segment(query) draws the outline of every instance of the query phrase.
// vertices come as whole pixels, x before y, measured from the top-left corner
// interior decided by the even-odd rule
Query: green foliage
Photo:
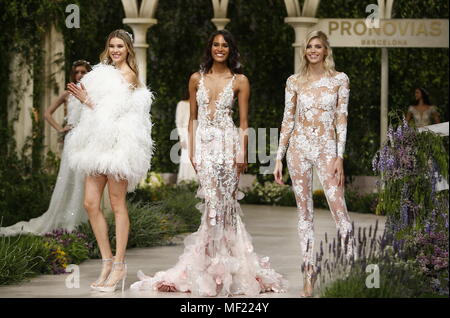
[[[274,182],[267,181],[263,183],[260,183],[255,180],[251,187],[244,189],[245,195],[241,202],[245,204],[265,204],[281,206],[290,206],[295,207],[296,203],[295,196],[291,186],[287,185],[280,186]],[[374,213],[378,198],[378,194],[372,194],[360,195],[355,191],[348,189],[345,192],[345,198],[348,210],[350,211],[364,213]],[[323,190],[317,190],[313,192],[313,198],[314,208],[325,209],[329,209],[328,203],[325,194]]]
[[[0,285],[16,283],[39,274],[48,273],[64,273],[68,264],[78,264],[89,258],[99,258],[100,254],[94,233],[89,223],[83,223],[74,232],[59,229],[41,236],[31,235],[20,235],[12,237],[0,237]],[[178,234],[195,231],[200,224],[201,214],[195,205],[200,201],[195,197],[195,191],[198,185],[194,182],[184,182],[177,186],[162,186],[155,188],[161,190],[163,199],[155,202],[151,201],[151,195],[142,195],[146,202],[136,201],[136,197],[130,197],[132,202],[128,205],[128,209],[131,226],[127,248],[140,247],[146,247],[170,244],[173,237]],[[109,238],[115,251],[115,229],[114,214],[109,214],[107,218]],[[149,187],[144,189],[142,193],[148,193],[152,189]]]
[[[2,32],[0,36],[0,44],[6,49],[0,51],[0,67],[5,71],[0,74],[0,153],[2,159],[0,163],[0,214],[3,218],[1,226],[6,226],[41,215],[47,208],[52,193],[58,167],[58,162],[52,153],[47,153],[44,161],[42,154],[47,152],[43,145],[43,126],[42,113],[49,105],[42,105],[42,94],[44,87],[54,85],[53,74],[48,78],[44,78],[43,59],[44,53],[43,38],[51,23],[55,23],[57,28],[63,32],[65,39],[65,67],[67,80],[73,60],[86,59],[95,64],[102,49],[104,49],[106,35],[104,29],[111,30],[122,27],[123,10],[121,2],[102,0],[93,2],[84,0],[74,1],[32,0],[28,1],[10,0],[0,0],[0,20],[2,24]],[[11,53],[20,52],[29,67],[33,79],[33,111],[32,115],[33,125],[32,136],[27,141],[23,149],[17,149],[13,136],[14,132],[12,128],[14,120],[9,119],[7,110],[8,94],[13,93],[16,98],[8,102],[18,110],[24,105],[17,104],[17,98],[25,93],[9,84]],[[65,27],[66,6],[73,3],[80,6],[81,24],[80,29],[69,29]],[[56,63],[61,63],[61,57],[54,57]],[[57,95],[63,92],[54,91]],[[9,113],[10,118],[15,114]],[[102,28],[96,27],[102,24]]]
[[[416,231],[424,228],[432,213],[437,214],[442,213],[447,208],[437,205],[435,184],[435,173],[439,172],[443,178],[448,179],[448,151],[444,147],[443,137],[428,131],[420,133],[413,127],[409,127],[405,121],[396,127],[395,132],[391,125],[388,134],[388,139],[374,158],[374,168],[381,174],[381,181],[379,187],[379,203],[377,207],[377,214],[387,215],[391,224],[400,236],[411,231]]]
[[[130,232],[127,248],[140,247],[147,247],[170,244],[171,240],[175,235],[187,232],[193,232],[199,227],[201,214],[195,206],[200,201],[195,198],[195,194],[186,186],[178,188],[167,189],[163,200],[154,202],[150,201],[151,195],[143,196],[147,201],[137,201],[133,196],[128,206],[128,210],[130,221]],[[77,229],[86,235],[90,246],[89,255],[92,258],[99,258],[100,254],[95,237],[89,224],[82,224]],[[108,233],[113,251],[115,248],[115,229],[114,214],[109,214],[106,219],[108,226]]]
[[[7,115],[7,95],[15,89],[9,85],[8,71],[0,73],[0,155],[7,160],[0,165],[0,206],[5,225],[43,213],[49,200],[54,176],[47,178],[39,173],[45,163],[40,160],[45,150],[42,145],[42,110],[49,106],[40,104],[44,85],[52,85],[52,79],[43,79],[43,36],[53,21],[65,37],[65,68],[67,80],[73,60],[86,59],[93,64],[97,63],[109,32],[118,28],[132,29],[122,23],[124,13],[121,1],[54,0],[0,0],[0,20],[2,24],[0,43],[5,49],[0,52],[0,67],[7,71],[12,52],[21,52],[27,63],[33,64],[34,84],[34,109],[37,120],[34,126],[34,135],[28,146],[33,151],[26,171],[15,169],[13,134]],[[210,0],[173,0],[159,2],[156,12],[157,24],[148,30],[147,39],[149,45],[147,70],[149,83],[156,96],[152,111],[154,126],[152,134],[157,150],[152,160],[152,169],[161,172],[175,172],[177,168],[168,155],[173,144],[178,142],[169,138],[171,130],[175,128],[174,118],[177,101],[184,98],[190,74],[197,71],[208,36],[215,28],[210,20],[214,14]],[[254,1],[230,0],[228,16],[232,21],[226,26],[236,37],[241,53],[244,70],[250,81],[252,88],[249,112],[249,125],[254,128],[280,127],[284,106],[284,82],[293,71],[294,59],[294,30],[284,22],[286,12],[283,1],[276,0]],[[345,168],[346,176],[373,174],[370,163],[379,146],[380,62],[380,48],[333,48],[337,69],[349,75],[351,86]],[[440,109],[442,121],[448,120],[448,49],[422,49],[400,48],[389,50],[389,108],[405,111],[412,101],[415,86],[424,86],[430,91],[432,101]],[[393,18],[448,18],[448,2],[396,0],[393,9]],[[317,18],[364,18],[366,4],[356,0],[339,0],[319,4]],[[65,7],[72,3],[79,5],[81,16],[81,28],[68,29],[65,25]],[[27,203],[28,216],[14,203],[31,197],[37,200]],[[249,165],[249,173],[259,174],[260,162]],[[266,152],[274,151],[267,140]],[[32,188],[35,195],[29,196]],[[236,121],[238,112],[233,115]]]
[[[417,271],[416,267],[407,262],[385,263],[378,264],[376,259],[374,264],[379,265],[380,277],[380,283],[379,288],[367,288],[366,283],[369,273],[365,273],[365,268],[359,267],[354,267],[347,277],[338,279],[334,281],[322,291],[321,298],[404,298],[431,297],[435,296],[431,292],[426,285],[422,275]]]
[[[59,167],[59,162],[49,155],[41,167],[33,170],[32,157],[24,155],[19,157],[15,154],[3,157],[0,163],[0,220],[1,226],[7,226],[42,215],[47,210],[56,180],[57,170],[53,169]]]
[[[438,240],[440,248],[446,240],[448,249],[448,235],[434,235],[430,237],[421,235],[407,242],[398,242],[387,227],[379,236],[377,220],[375,227],[364,228],[356,227],[352,240],[353,252],[358,256],[354,258],[347,254],[347,247],[339,235],[331,241],[325,233],[325,247],[322,240],[320,244],[320,251],[317,255],[316,270],[318,277],[318,294],[322,297],[367,298],[384,298],[439,297],[448,293],[448,252],[446,254],[444,249],[437,254],[437,244],[432,241]],[[424,271],[424,267],[428,265],[428,267],[438,266],[440,267],[432,271]],[[433,253],[440,258],[430,262],[426,262]],[[443,281],[438,281],[435,274],[439,274]],[[435,250],[427,253],[426,249]]]
[[[371,162],[374,155],[380,146],[379,129],[380,122],[381,50],[376,48],[334,48],[333,53],[337,69],[346,72],[350,79],[349,121],[345,157],[345,166],[346,176],[350,177],[354,175],[372,175]],[[432,102],[438,106],[442,121],[448,121],[448,73],[449,69],[448,48],[389,48],[389,109],[405,112],[414,100],[414,88],[419,87],[425,87],[430,93]],[[396,19],[405,18],[435,18],[448,19],[448,1],[435,2],[430,0],[426,1],[396,0],[393,6],[392,18]],[[365,10],[367,3],[356,0],[339,0],[320,4],[317,13],[317,18],[366,18]]]
[[[86,236],[76,231],[72,231],[70,232],[62,229],[58,229],[50,233],[47,233],[44,240],[47,247],[51,248],[52,251],[61,254],[58,256],[63,256],[65,262],[62,267],[63,271],[68,264],[78,264],[87,259],[88,259],[88,252],[89,246],[86,240]]]
[[[45,248],[42,237],[31,235],[23,235],[25,236],[9,237],[0,237],[0,285],[12,284],[34,276],[40,273],[44,273],[48,272],[47,258],[49,254],[49,250]]]
[[[148,39],[150,45],[149,82],[158,96],[151,110],[156,124],[154,128],[158,151],[153,160],[153,168],[163,172],[175,172],[177,167],[171,161],[167,154],[175,141],[169,141],[170,131],[175,128],[174,117],[176,104],[185,94],[189,75],[197,70],[207,37],[214,28],[209,20],[212,16],[211,3],[205,0],[182,1],[176,0],[169,2],[160,2],[157,12],[158,24],[150,29]],[[257,128],[280,127],[284,106],[284,84],[287,77],[292,73],[294,61],[293,51],[294,33],[292,28],[283,21],[286,13],[283,1],[266,0],[263,6],[255,1],[230,0],[228,15],[231,21],[226,27],[236,36],[241,53],[245,73],[249,78],[252,88],[249,112],[250,127]],[[345,166],[346,176],[374,174],[370,169],[372,158],[379,146],[379,122],[381,50],[373,48],[334,48],[334,55],[337,69],[348,73],[351,83],[351,92]],[[448,120],[448,49],[402,49],[390,49],[390,85],[389,108],[405,110],[411,103],[415,86],[424,86],[431,92],[434,103],[438,105],[443,120]],[[448,3],[408,1],[395,1],[393,11],[393,18],[448,18]],[[317,17],[322,18],[365,18],[365,4],[355,0],[341,0],[319,5]],[[249,164],[249,173],[258,174],[261,163]],[[172,52],[183,52],[183,59],[179,59],[179,55]],[[268,139],[266,153],[271,151]]]
[[[28,234],[4,237],[0,237],[0,285],[14,284],[40,274],[48,274],[52,273],[56,274],[65,273],[65,268],[70,264],[78,264],[88,258],[88,244],[86,239],[82,234],[75,232],[68,232],[64,230],[56,230],[43,236]]]
[[[284,206],[296,206],[295,197],[293,191],[289,185],[278,185],[277,183],[268,181],[262,184],[255,180],[251,188],[245,189],[245,197],[243,198],[242,203],[255,204],[266,204]]]
[[[350,189],[345,189],[345,197],[347,208],[350,211],[358,212],[363,213],[374,213],[376,209],[378,202],[378,193],[371,193],[362,195],[355,191]]]

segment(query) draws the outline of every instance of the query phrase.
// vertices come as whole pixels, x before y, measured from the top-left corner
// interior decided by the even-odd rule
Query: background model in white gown
[[[430,105],[426,110],[422,111],[420,111],[413,106],[409,106],[408,110],[412,115],[414,119],[416,127],[423,127],[431,124],[431,120],[434,115],[439,113],[438,112],[437,107],[433,105]]]
[[[177,104],[176,113],[176,124],[180,140],[181,148],[181,154],[180,161],[179,170],[177,178],[177,183],[183,181],[198,180],[195,171],[189,158],[188,147],[187,149],[188,141],[188,127],[190,115],[190,105],[189,101],[182,100]]]
[[[0,235],[11,236],[23,233],[27,233],[41,235],[59,228],[63,228],[69,231],[73,230],[79,225],[88,221],[88,217],[83,205],[84,191],[84,175],[69,168],[68,161],[68,152],[64,146],[61,158],[60,166],[54,190],[50,202],[48,210],[42,215],[36,218],[31,219],[28,221],[22,221],[10,226],[0,228]],[[67,109],[67,125],[76,126],[79,119],[82,105],[77,99],[69,95]],[[70,133],[65,136],[65,144],[70,137]]]

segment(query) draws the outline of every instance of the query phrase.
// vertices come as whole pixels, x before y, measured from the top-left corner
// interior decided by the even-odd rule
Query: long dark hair
[[[419,87],[415,88],[421,91],[423,103],[426,105],[431,105],[429,94],[427,90],[421,87]],[[414,105],[418,105],[419,101],[420,100],[416,100],[416,104]]]
[[[213,44],[214,38],[218,35],[222,35],[227,43],[229,47],[229,55],[227,61],[227,65],[230,69],[232,73],[242,74],[242,66],[239,61],[240,55],[234,36],[230,32],[226,30],[217,30],[210,35],[204,54],[202,62],[200,66],[200,70],[204,73],[208,73],[211,69],[214,61],[211,53],[211,49]]]
[[[76,69],[78,66],[82,66],[85,67],[86,71],[89,72],[93,69],[92,68],[89,62],[84,60],[78,60],[73,62],[70,75],[70,80],[71,82],[75,82],[75,73]]]

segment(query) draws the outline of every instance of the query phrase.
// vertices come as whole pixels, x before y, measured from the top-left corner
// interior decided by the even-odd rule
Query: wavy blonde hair
[[[142,85],[139,80],[139,72],[138,67],[136,61],[136,56],[132,39],[128,32],[122,29],[118,29],[113,31],[108,35],[104,51],[100,55],[100,61],[105,64],[112,65],[113,62],[109,54],[109,43],[112,38],[118,38],[124,41],[127,51],[127,55],[126,62],[127,64],[135,74],[136,80],[134,84],[138,87]]]
[[[335,66],[332,49],[329,43],[327,35],[323,32],[319,30],[313,31],[308,34],[307,35],[304,42],[301,47],[302,51],[300,66],[298,72],[298,77],[303,80],[307,80],[309,73],[309,62],[306,56],[306,48],[310,41],[315,38],[318,38],[322,43],[326,49],[326,55],[323,64],[325,71],[328,76],[332,76],[335,72]]]

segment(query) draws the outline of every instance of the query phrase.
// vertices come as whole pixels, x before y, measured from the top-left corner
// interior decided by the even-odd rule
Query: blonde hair
[[[298,71],[298,77],[303,80],[307,79],[309,75],[309,62],[306,56],[306,50],[307,46],[312,39],[317,38],[322,42],[326,49],[326,55],[323,64],[325,71],[328,76],[332,76],[335,71],[335,65],[333,57],[332,49],[329,43],[327,35],[323,31],[317,30],[319,31],[313,31],[309,33],[306,37],[304,42],[301,47],[302,51],[299,70]]]
[[[131,35],[123,29],[118,29],[113,31],[108,35],[104,51],[100,55],[100,61],[105,64],[111,65],[113,62],[109,54],[109,43],[112,38],[118,38],[124,41],[127,51],[127,55],[126,62],[127,64],[135,74],[136,78],[136,82],[134,83],[137,87],[141,85],[139,78],[139,74],[134,47]]]

